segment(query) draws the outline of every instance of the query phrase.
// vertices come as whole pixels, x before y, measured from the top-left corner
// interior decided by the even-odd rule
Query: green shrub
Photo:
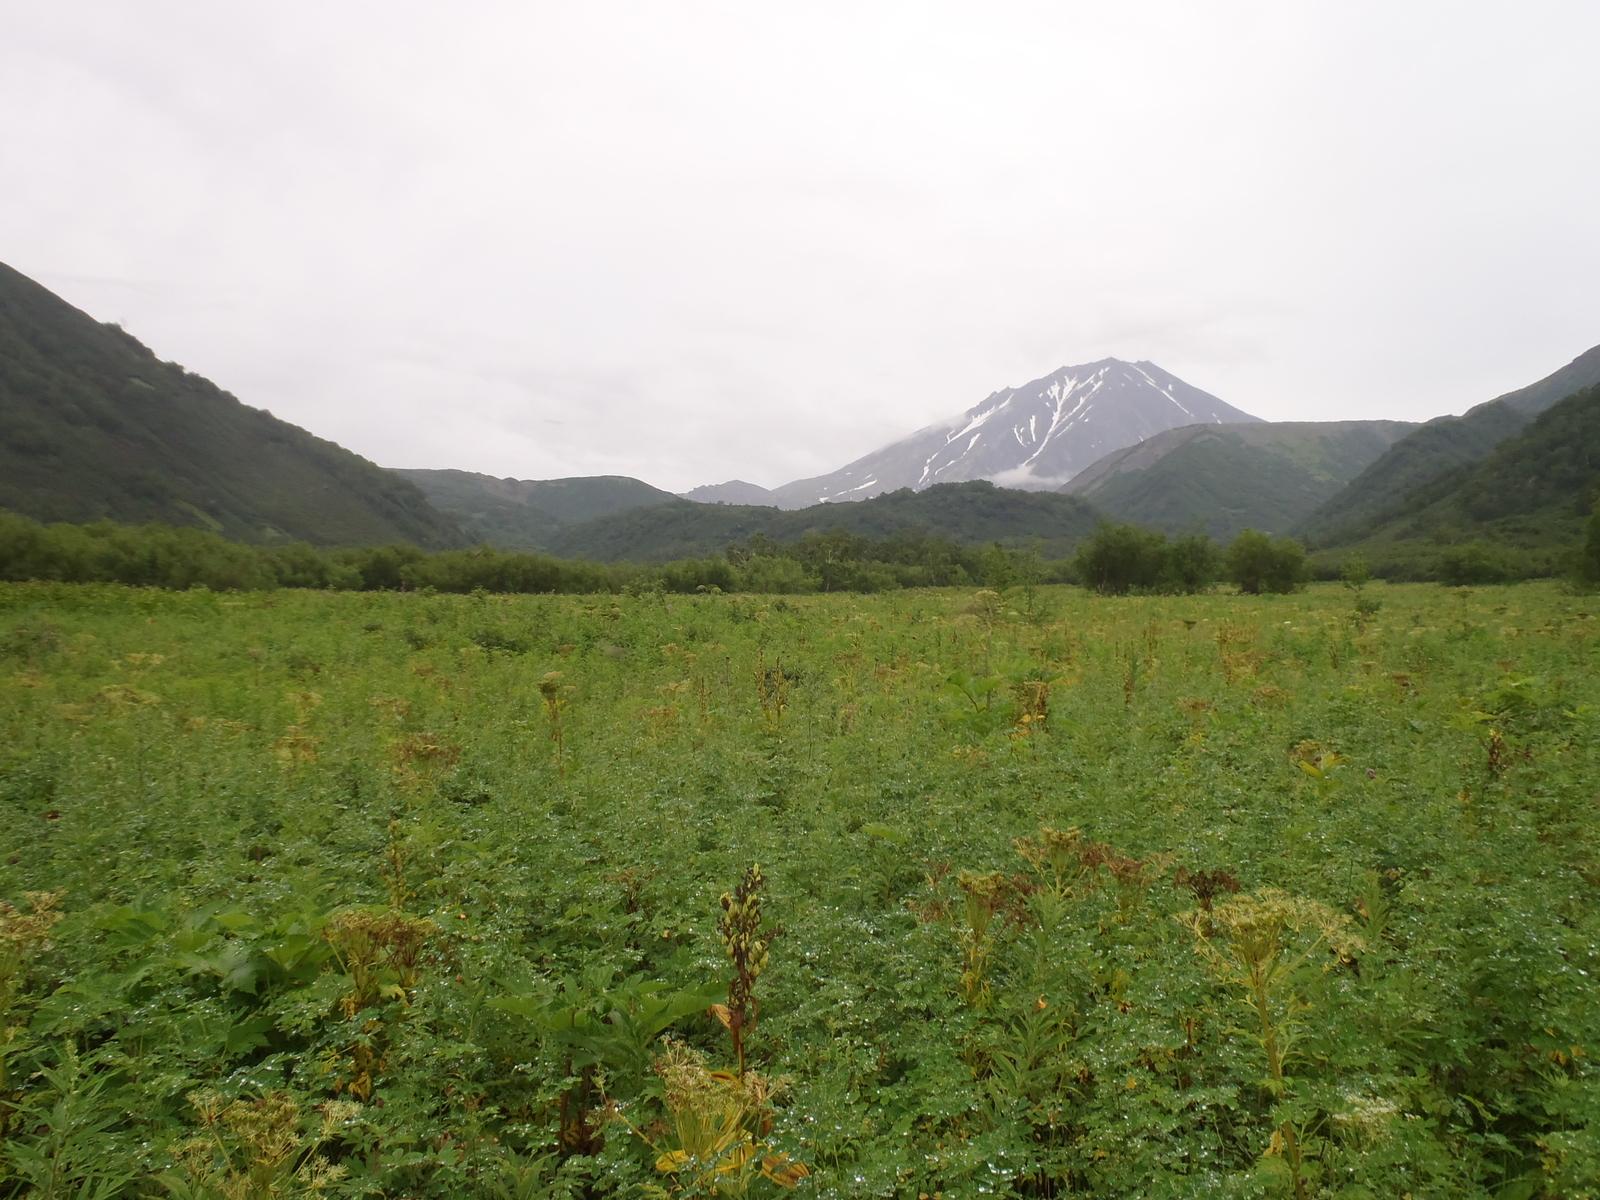
[[[812,585],[800,563],[789,557],[753,556],[745,560],[739,571],[740,591],[770,594],[796,594],[812,590]]]
[[[1246,529],[1229,544],[1223,556],[1225,569],[1229,579],[1238,585],[1240,592],[1251,595],[1269,593],[1289,594],[1302,588],[1310,577],[1310,564],[1303,546],[1296,540],[1286,537],[1273,538],[1264,532]]]
[[[1211,538],[1202,534],[1185,535],[1170,543],[1162,533],[1130,525],[1102,524],[1089,539],[1081,543],[1071,565],[1079,583],[1101,594],[1122,595],[1132,592],[1178,594],[1192,594],[1205,590],[1216,581],[1221,559]]]
[[[1161,590],[1170,593],[1194,594],[1207,589],[1215,583],[1221,571],[1221,553],[1210,537],[1203,534],[1192,534],[1179,537],[1168,548],[1161,576]]]
[[[1590,584],[1600,583],[1600,500],[1597,500],[1587,525],[1585,542],[1579,556],[1577,573],[1581,581]]]
[[[63,524],[45,526],[14,514],[0,512],[0,579],[15,581],[102,582],[181,589],[202,586],[216,590],[272,587],[277,581],[270,565],[255,548],[227,540],[206,530],[158,525],[126,526],[107,521],[82,526]]]
[[[1074,568],[1085,587],[1104,595],[1124,595],[1134,590],[1155,590],[1159,585],[1167,565],[1168,545],[1164,534],[1130,525],[1112,525],[1107,523],[1102,525],[1078,548],[1073,561]]]
[[[1451,547],[1441,553],[1436,560],[1434,570],[1439,581],[1449,586],[1483,585],[1508,582],[1522,576],[1516,557],[1508,548],[1480,540],[1476,540]]]

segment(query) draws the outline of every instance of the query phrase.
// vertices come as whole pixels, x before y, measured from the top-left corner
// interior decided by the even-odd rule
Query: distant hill
[[[1584,524],[1600,493],[1600,385],[1572,395],[1539,413],[1517,434],[1504,440],[1480,461],[1451,468],[1410,492],[1395,512],[1358,542],[1319,555],[1325,564],[1358,550],[1377,568],[1393,576],[1431,575],[1440,556],[1451,547],[1480,542],[1499,547],[1525,573],[1559,573],[1582,540]]]
[[[997,391],[955,420],[933,425],[826,475],[793,482],[771,491],[772,502],[783,508],[803,508],[823,501],[858,500],[903,488],[924,489],[935,484],[982,479],[1010,488],[1049,490],[1058,487],[1103,456],[1177,426],[1199,423],[1244,423],[1257,419],[1147,362],[1129,363],[1110,358],[1093,363],[1066,367],[1024,385]]]
[[[1166,431],[1100,459],[1063,486],[1060,491],[1083,497],[1116,518],[1177,533],[1197,529],[1225,542],[1247,527],[1274,533],[1286,532],[1398,440],[1418,427],[1414,423],[1383,421],[1345,421],[1191,425]]]
[[[863,501],[819,505],[791,512],[770,507],[699,503],[683,500],[620,512],[562,530],[552,541],[551,552],[603,561],[659,562],[721,553],[728,545],[761,534],[779,543],[793,543],[808,533],[839,529],[880,540],[906,531],[941,535],[961,544],[1001,543],[1021,546],[1037,538],[1046,557],[1062,557],[1102,519],[1094,506],[1074,496],[998,488],[986,481],[939,485],[920,492],[904,489]]]
[[[1408,510],[1407,496],[1447,471],[1482,460],[1507,439],[1522,431],[1534,417],[1566,396],[1600,382],[1600,349],[1598,345],[1538,382],[1473,407],[1460,417],[1442,417],[1425,424],[1389,449],[1300,523],[1295,532],[1313,545],[1333,548],[1365,540]]]
[[[234,539],[259,542],[295,539],[329,546],[402,541],[433,549],[469,544],[458,524],[432,507],[418,488],[341,447],[242,403],[204,378],[158,360],[150,350],[116,326],[101,324],[13,269],[0,264],[0,507],[40,520],[82,523],[107,518],[128,523],[160,522],[207,527]]]
[[[549,480],[518,480],[456,470],[398,469],[394,472],[420,487],[434,506],[455,518],[465,529],[500,549],[547,550],[558,532],[567,526],[631,508],[678,500],[675,495],[628,476],[577,477]]]
[[[769,505],[775,503],[772,492],[766,488],[740,480],[731,480],[721,484],[700,486],[681,494],[681,498],[703,503],[743,504],[750,505]]]

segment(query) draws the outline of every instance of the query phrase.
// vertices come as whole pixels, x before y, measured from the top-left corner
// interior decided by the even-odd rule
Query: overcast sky
[[[1011,385],[1103,356],[1148,360],[1266,419],[1422,418],[1460,409],[1548,373],[1600,340],[1600,3],[1057,1],[1035,4],[673,2],[439,3],[0,0],[0,259],[250,402],[390,466],[454,467],[529,478],[621,472],[676,490],[737,476],[769,486],[825,471]]]

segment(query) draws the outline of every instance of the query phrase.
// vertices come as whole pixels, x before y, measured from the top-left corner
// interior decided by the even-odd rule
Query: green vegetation
[[[1139,591],[1195,594],[1216,584],[1225,560],[1244,591],[1291,591],[1303,580],[1297,568],[1275,574],[1234,550],[1258,535],[1242,534],[1224,557],[1204,535],[1189,535],[1170,542],[1162,533],[1104,524],[1080,544],[1073,562],[1042,560],[1036,544],[1022,548],[961,546],[942,537],[907,532],[877,541],[838,528],[782,545],[759,533],[711,558],[678,560],[655,566],[600,564],[481,547],[428,554],[406,544],[324,551],[302,543],[270,548],[244,545],[189,527],[56,524],[48,526],[0,511],[0,581],[111,582],[137,586],[242,590],[282,587],[359,591],[424,590],[451,593],[747,592],[773,595],[844,591],[866,593],[917,587],[983,585],[998,588],[1077,580],[1106,595]],[[1281,538],[1266,555],[1304,560],[1297,544]],[[1272,581],[1262,589],[1264,568]]]
[[[509,1197],[662,1195],[977,1196],[1580,1197],[1600,1190],[1599,686],[1590,600],[1545,583],[1469,590],[1373,583],[1353,560],[1344,585],[1284,596],[1111,598],[1034,584],[833,596],[513,596],[285,591],[226,594],[61,584],[0,584],[0,1062],[0,1196]]]
[[[592,563],[528,553],[502,553],[490,547],[426,553],[409,544],[328,550],[301,543],[275,547],[248,546],[202,530],[155,525],[132,527],[105,521],[87,526],[42,524],[0,511],[0,581],[113,582],[136,586],[230,590],[282,587],[365,591],[430,589],[443,592],[548,593],[747,591],[777,594],[822,591],[879,591],[899,588],[1060,579],[1064,565],[1042,563],[1035,549],[966,548],[940,538],[908,533],[877,542],[839,530],[807,534],[794,544],[780,545],[759,535],[712,558],[679,560],[655,566]]]
[[[46,521],[155,521],[206,528],[240,540],[265,542],[299,540],[323,544],[365,544],[401,540],[433,549],[464,545],[468,540],[454,521],[431,508],[418,488],[331,442],[240,403],[208,381],[156,356],[117,326],[102,325],[30,280],[0,263],[0,506]]]
[[[1579,561],[1577,575],[1580,582],[1591,585],[1600,584],[1600,500],[1597,500],[1587,526],[1586,539]]]
[[[1143,593],[1190,594],[1209,589],[1220,576],[1222,559],[1218,550],[1206,535],[1190,534],[1169,543],[1166,534],[1129,525],[1116,526],[1105,523],[1080,545],[1073,561],[1074,572],[1083,585],[1103,595],[1126,595],[1135,591]]]
[[[1500,443],[1522,430],[1531,418],[1520,411],[1497,401],[1477,408],[1460,418],[1441,418],[1431,422],[1391,448],[1295,529],[1319,546],[1338,546],[1365,540],[1402,510],[1409,495],[1447,471],[1482,460]]]
[[[1222,577],[1237,584],[1242,595],[1289,594],[1302,588],[1310,578],[1310,566],[1303,547],[1295,540],[1245,529],[1223,550],[1202,534],[1189,534],[1170,542],[1163,533],[1133,526],[1104,524],[1081,544],[1073,561],[1074,572],[1083,585],[1103,595],[1151,594],[1193,594],[1209,590]]]
[[[401,469],[393,472],[418,485],[437,509],[455,518],[470,534],[501,549],[547,551],[557,529],[626,509],[677,501],[677,496],[627,476],[600,476],[542,480],[499,479],[491,476],[456,470]]]
[[[1247,529],[1231,542],[1222,558],[1229,578],[1237,583],[1242,593],[1252,595],[1267,593],[1287,594],[1295,591],[1309,581],[1311,570],[1303,546],[1293,539],[1285,537],[1273,538],[1265,533]]]
[[[1586,520],[1600,492],[1600,387],[1592,386],[1544,410],[1517,434],[1502,441],[1480,461],[1447,469],[1409,492],[1402,502],[1379,514],[1381,521],[1363,527],[1361,539],[1319,555],[1325,566],[1354,547],[1371,560],[1375,572],[1390,577],[1438,577],[1448,582],[1483,583],[1570,573],[1577,564]]]
[[[566,563],[540,555],[502,555],[489,548],[428,553],[406,544],[338,550],[321,549],[302,543],[268,547],[233,542],[206,530],[159,525],[127,526],[108,521],[82,526],[60,523],[47,526],[13,514],[0,512],[0,581],[111,582],[137,586],[223,590],[284,587],[347,590],[378,590],[429,587],[449,591],[607,591],[622,587],[631,577],[628,572],[581,563]]]
[[[1175,533],[1198,530],[1225,542],[1249,527],[1275,533],[1287,532],[1416,426],[1404,422],[1354,421],[1314,423],[1262,423],[1224,426],[1192,426],[1161,433],[1097,463],[1063,488],[1122,520]]]
[[[1513,408],[1530,415],[1537,415],[1574,393],[1600,384],[1600,346],[1596,346],[1579,355],[1568,364],[1539,381],[1496,398]]]
[[[760,536],[777,543],[794,543],[809,533],[823,533],[839,529],[856,536],[882,541],[902,534],[936,536],[964,546],[999,542],[1006,546],[1036,545],[1044,557],[1063,558],[1095,526],[1100,513],[1083,500],[1058,494],[998,488],[985,481],[936,485],[919,492],[904,488],[863,501],[825,504],[790,512],[762,506],[709,504],[681,501],[625,511],[568,527],[552,540],[550,548],[555,553],[583,556],[600,562],[655,562],[712,555],[732,543]]]
[[[1315,545],[1328,547],[1348,545],[1366,540],[1408,510],[1408,496],[1448,472],[1481,461],[1507,439],[1521,432],[1530,420],[1575,393],[1600,385],[1600,349],[1598,345],[1542,380],[1472,408],[1460,418],[1444,417],[1428,423],[1395,445],[1293,531]]]

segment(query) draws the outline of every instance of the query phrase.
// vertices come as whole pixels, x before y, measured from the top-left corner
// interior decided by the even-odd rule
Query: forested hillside
[[[1460,417],[1442,417],[1420,428],[1386,452],[1295,528],[1295,533],[1322,547],[1347,545],[1369,537],[1408,508],[1407,495],[1452,469],[1481,460],[1503,441],[1521,431],[1530,419],[1577,391],[1600,384],[1600,349],[1597,345],[1546,378],[1475,407]]]
[[[1570,396],[1533,419],[1521,433],[1502,442],[1480,462],[1453,467],[1416,488],[1361,540],[1352,544],[1388,574],[1400,576],[1435,575],[1457,582],[1562,573],[1578,553],[1586,520],[1600,496],[1600,389],[1599,385]]]
[[[1573,393],[1600,383],[1600,346],[1596,346],[1579,355],[1570,363],[1537,382],[1495,398],[1513,408],[1532,416],[1538,415]]]
[[[0,506],[45,521],[153,521],[200,526],[247,541],[301,540],[323,545],[405,541],[433,549],[464,544],[469,540],[453,520],[434,509],[415,485],[334,444],[249,406],[173,362],[160,362],[150,350],[116,326],[101,324],[19,273],[0,263]]]
[[[634,507],[676,501],[678,497],[634,478],[623,476],[597,476],[539,480],[518,480],[456,470],[398,469],[394,472],[418,485],[434,506],[457,519],[468,532],[504,550],[545,550],[558,530],[565,526]]]
[[[685,500],[629,510],[566,528],[551,540],[551,552],[605,561],[659,562],[718,553],[730,544],[760,535],[782,544],[797,541],[806,534],[840,529],[855,535],[881,539],[907,530],[935,534],[965,545],[995,541],[1018,544],[1038,539],[1044,557],[1065,557],[1100,518],[1097,509],[1077,497],[997,488],[986,480],[934,486],[918,493],[908,488],[860,502],[830,503],[792,511],[756,506],[705,504]]]
[[[1416,426],[1408,422],[1349,421],[1345,422],[1287,422],[1189,426],[1165,432],[1101,459],[1059,490],[1088,499],[1117,518],[1175,533],[1199,530],[1226,542],[1248,527],[1274,533],[1286,532]]]
[[[1302,522],[1296,531],[1317,545],[1338,546],[1364,539],[1403,510],[1408,495],[1448,471],[1480,460],[1500,443],[1523,429],[1531,418],[1499,400],[1479,407],[1460,418],[1441,418],[1422,427],[1388,451]]]

